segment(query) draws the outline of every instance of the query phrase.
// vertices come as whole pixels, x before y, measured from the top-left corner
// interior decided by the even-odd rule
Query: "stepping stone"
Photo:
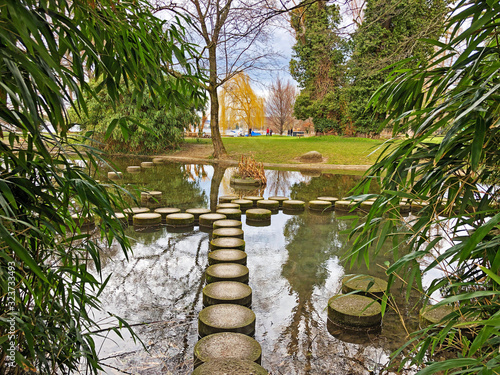
[[[283,201],[289,200],[289,198],[288,197],[280,196],[271,196],[273,197],[269,197],[268,200],[272,200],[280,202],[279,203],[279,207],[282,207],[283,203]]]
[[[198,332],[200,337],[204,337],[214,333],[227,332],[234,332],[244,334],[249,336],[253,336],[255,332],[255,323],[256,317],[253,311],[246,307],[240,305],[230,304],[217,304],[205,308],[199,313],[198,322]]]
[[[253,202],[253,207],[257,207],[257,203],[259,200],[263,200],[264,198],[260,196],[244,196],[243,199],[245,200],[249,200]]]
[[[267,209],[272,211],[274,210],[278,210],[280,206],[280,202],[275,200],[261,200],[257,201],[257,207]]]
[[[246,216],[247,222],[250,221],[269,221],[271,218],[272,213],[270,210],[266,209],[257,208],[255,209],[250,209],[246,211]]]
[[[213,223],[213,229],[222,228],[242,228],[242,222],[238,220],[231,220],[227,219],[225,220],[218,220]]]
[[[324,196],[320,196],[322,197],[317,197],[317,200],[322,200],[327,201],[333,204],[331,205],[334,206],[334,203],[340,199],[336,197]]]
[[[219,228],[214,230],[212,233],[213,239],[219,238],[222,237],[228,237],[244,239],[244,232],[242,229],[238,228]]]
[[[227,219],[238,220],[242,219],[241,218],[242,211],[240,209],[230,208],[221,208],[223,209],[219,209],[215,212],[217,213],[225,215]]]
[[[282,206],[284,210],[294,210],[298,211],[306,209],[305,208],[305,202],[300,200],[285,200],[287,201],[283,201],[283,205]]]
[[[211,210],[206,208],[189,208],[191,209],[186,209],[186,213],[189,213],[193,215],[194,217],[194,223],[197,224],[199,223],[199,218],[201,215],[208,214],[212,211]]]
[[[141,203],[156,202],[160,201],[162,196],[162,192],[160,191],[149,191],[145,192],[141,192]]]
[[[128,166],[126,170],[128,171],[126,172],[133,173],[138,173],[142,171],[140,170],[142,170],[140,166]]]
[[[262,348],[259,343],[254,339],[244,334],[231,332],[221,332],[204,337],[198,341],[194,348],[194,367],[196,368],[204,363],[220,359],[226,360],[233,359],[247,360],[261,365]]]
[[[108,179],[113,180],[118,180],[123,178],[123,176],[122,172],[108,172],[107,177],[108,175]]]
[[[432,305],[428,305],[423,307],[420,311],[420,317],[425,321],[431,324],[437,324],[441,322],[443,318],[450,314],[454,311],[454,307],[447,305],[443,305],[435,308],[434,309]]]
[[[360,208],[365,211],[370,211],[374,203],[374,201],[368,200],[360,203]]]
[[[373,298],[382,298],[386,290],[388,285],[386,281],[369,275],[347,275],[342,280],[342,292],[346,294],[350,293],[354,291],[359,291],[362,293],[357,293]]]
[[[215,250],[208,253],[208,261],[209,265],[217,264],[222,263],[235,263],[243,265],[247,265],[247,255],[244,251],[236,249],[218,249],[220,250]]]
[[[208,214],[203,214],[199,216],[199,225],[201,226],[208,227],[211,229],[213,228],[213,224],[215,221],[222,220],[226,219],[226,216],[222,214],[214,213],[206,213]]]
[[[152,162],[142,162],[141,165],[142,168],[152,168],[156,165]]]
[[[327,201],[321,200],[313,200],[308,202],[308,206],[310,210],[321,211],[326,211],[331,209],[332,207],[332,203]]]
[[[221,281],[208,284],[203,290],[203,306],[208,306],[225,303],[228,304],[235,304],[250,307],[252,302],[252,289],[246,284],[240,282],[230,281]]]
[[[238,196],[234,195],[230,195],[226,196],[220,196],[218,200],[219,204],[226,203],[230,203],[234,200],[238,199]]]
[[[157,213],[161,214],[162,218],[162,222],[165,223],[166,221],[166,216],[170,214],[179,213],[181,212],[181,209],[177,208],[169,207],[164,207],[162,208],[158,208],[153,211],[156,213]]]
[[[269,219],[265,221],[257,221],[247,220],[246,223],[247,226],[256,227],[266,227],[271,225],[271,219]],[[292,211],[293,213],[297,213],[297,211]]]
[[[116,219],[120,221],[123,225],[128,225],[128,216],[120,212],[114,212]]]
[[[222,209],[229,209],[227,208],[234,209],[240,209],[240,206],[238,204],[230,203],[220,203],[220,204],[216,206],[216,208],[217,210]]]
[[[381,309],[381,305],[374,300],[368,297],[354,294],[352,295],[342,295],[333,296],[328,302],[328,317],[331,321],[342,325],[354,327],[368,328],[376,326],[380,326],[382,320]]]
[[[174,213],[166,216],[166,225],[172,227],[177,228],[181,228],[190,227],[194,225],[194,217],[192,214],[186,213]]]
[[[253,207],[253,203],[251,200],[243,199],[235,199],[237,200],[232,200],[231,203],[234,203],[239,205],[240,206],[240,210],[244,212],[245,211]]]
[[[249,271],[247,267],[243,265],[235,263],[220,263],[209,266],[206,270],[205,275],[207,284],[220,281],[235,281],[247,284],[249,280]]]
[[[211,240],[210,243],[210,248],[211,250],[229,248],[238,249],[244,251],[245,249],[245,241],[241,239],[237,238],[227,237],[219,237],[221,238],[216,238]]]
[[[334,205],[335,210],[344,211],[350,211],[356,204],[356,202],[354,201],[343,200],[339,200],[335,202]]]
[[[212,360],[197,367],[192,373],[192,375],[268,375],[269,373],[263,367],[256,363],[251,361],[234,359],[219,359],[217,360]]]
[[[157,165],[164,164],[165,160],[162,158],[153,158],[152,161],[153,164]]]
[[[150,209],[146,207],[130,207],[132,208],[127,208],[122,211],[127,215],[128,215],[128,219],[129,223],[132,223],[133,221],[133,216],[137,214],[150,212]]]
[[[133,216],[133,222],[134,226],[150,226],[157,225],[161,224],[161,215],[157,213],[153,213],[147,212],[149,213],[140,213]]]

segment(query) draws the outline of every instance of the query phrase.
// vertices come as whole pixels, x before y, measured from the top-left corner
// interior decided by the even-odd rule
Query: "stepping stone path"
[[[381,306],[378,302],[368,297],[355,294],[350,295],[337,295],[332,297],[328,302],[328,319],[338,324],[350,327],[368,328],[380,326],[382,321]]]
[[[126,172],[133,173],[137,173],[141,172],[142,168],[139,166],[128,166],[126,170],[128,171]]]
[[[300,200],[285,200],[287,201],[283,201],[283,206],[282,204],[283,210],[296,211],[300,211],[305,209],[305,202]]]
[[[219,228],[213,230],[212,235],[213,239],[223,237],[231,237],[243,239],[244,237],[244,232],[242,229],[238,228]]]
[[[123,173],[121,172],[108,172],[107,177],[108,175],[108,179],[113,180],[118,180],[123,178]]]
[[[268,200],[278,201],[279,203],[279,207],[282,207],[283,205],[283,201],[289,200],[289,198],[288,197],[278,196],[271,196],[273,197],[269,197]]]
[[[317,197],[317,200],[320,200],[327,201],[333,204],[331,205],[334,206],[335,202],[339,200],[340,199],[336,197],[324,196],[320,196],[322,197]]]
[[[156,165],[152,162],[142,162],[141,165],[142,168],[152,168]]]
[[[331,209],[332,205],[332,203],[328,201],[320,200],[313,200],[308,202],[308,206],[310,210],[321,211],[325,211]]]
[[[238,204],[232,203],[220,203],[220,204],[216,206],[216,208],[217,210],[222,209],[240,209],[240,206]]]
[[[256,363],[248,360],[227,359],[219,360],[212,360],[197,367],[192,373],[192,375],[261,375],[267,375],[268,373],[265,369]]]
[[[251,200],[243,199],[234,199],[236,200],[232,200],[231,203],[237,204],[240,206],[240,210],[243,212],[247,210],[247,209],[251,209],[253,207],[253,203]]]
[[[245,241],[241,239],[237,238],[227,237],[219,237],[221,238],[216,238],[211,241],[210,242],[210,249],[213,250],[218,249],[222,249],[226,248],[227,249],[232,248],[241,250],[245,251]]]
[[[150,212],[150,209],[146,207],[132,207],[130,208],[124,209],[123,211],[127,216],[128,214],[128,219],[129,223],[133,223],[133,216],[137,214]]]
[[[153,226],[161,224],[161,214],[147,212],[149,213],[140,213],[133,216],[133,222],[134,226]]]
[[[157,213],[161,214],[163,223],[166,223],[166,216],[172,214],[181,212],[181,209],[177,208],[168,207],[164,207],[162,208],[158,208],[153,211],[156,213]]]
[[[208,214],[211,212],[210,209],[202,208],[191,208],[186,210],[186,213],[192,214],[194,217],[194,223],[197,225],[199,222],[199,218],[201,215]]]
[[[208,255],[208,261],[209,265],[217,264],[222,263],[235,263],[245,265],[247,264],[247,255],[244,251],[236,249],[220,249],[218,250],[210,251]]]
[[[263,197],[259,196],[244,196],[243,198],[244,200],[248,200],[253,202],[253,207],[257,207],[257,202],[264,199]]]
[[[255,222],[261,222],[270,221],[271,219],[272,212],[267,209],[258,208],[254,209],[250,209],[246,211],[246,217],[248,223],[250,221]]]
[[[186,213],[174,213],[166,216],[166,225],[175,228],[179,228],[190,227],[194,225],[194,217],[192,214]]]
[[[387,289],[388,283],[384,280],[368,275],[348,275],[343,278],[342,283],[342,293],[347,294],[356,291],[360,291],[364,295],[375,299],[383,297],[384,293]]]
[[[217,209],[216,213],[222,214],[226,216],[227,219],[240,220],[241,218],[242,212],[240,209],[232,208],[223,208],[221,209]]]
[[[226,216],[222,214],[212,213],[208,214],[204,214],[199,216],[199,225],[203,227],[207,227],[211,229],[213,229],[213,224],[215,221],[222,220],[226,219]]]
[[[252,302],[252,289],[246,284],[240,282],[230,281],[221,281],[219,282],[214,282],[207,285],[203,290],[203,304],[205,307],[217,304],[227,303],[228,304],[238,304],[246,307],[250,307]]]
[[[220,205],[221,204],[226,203],[230,203],[234,200],[235,200],[239,199],[239,197],[235,195],[230,195],[228,196],[223,196],[219,197],[218,201]]]
[[[275,200],[260,200],[258,201],[257,202],[257,207],[260,208],[271,210],[278,210],[280,206],[280,202]]]
[[[221,281],[235,281],[247,284],[249,280],[249,269],[245,266],[240,264],[234,263],[219,263],[209,266],[206,270],[205,275],[207,283],[211,283]]]
[[[162,196],[162,192],[160,191],[149,191],[145,192],[141,192],[141,202],[142,204],[146,204],[150,202],[152,202],[156,203],[160,201]]]
[[[218,220],[214,222],[213,223],[213,229],[224,228],[242,228],[242,222],[238,220],[231,220],[228,219],[224,220]]]
[[[216,304],[205,308],[199,313],[198,322],[198,332],[200,337],[204,337],[214,333],[227,332],[232,332],[241,333],[252,337],[255,333],[255,327],[256,317],[254,312],[250,309],[241,305],[229,304]]]

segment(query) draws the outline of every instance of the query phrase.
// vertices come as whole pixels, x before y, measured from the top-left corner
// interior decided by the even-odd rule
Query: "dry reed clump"
[[[252,155],[247,157],[243,156],[242,155],[238,165],[238,173],[237,173],[240,178],[251,178],[256,179],[261,181],[262,185],[266,185],[267,181],[264,170],[263,164],[256,162]]]

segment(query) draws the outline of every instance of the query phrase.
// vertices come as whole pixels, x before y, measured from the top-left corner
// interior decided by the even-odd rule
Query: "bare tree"
[[[289,129],[293,122],[293,108],[297,94],[297,90],[293,84],[289,81],[285,82],[279,77],[272,84],[270,90],[270,96],[267,102],[266,111],[272,123],[281,135],[285,129]]]

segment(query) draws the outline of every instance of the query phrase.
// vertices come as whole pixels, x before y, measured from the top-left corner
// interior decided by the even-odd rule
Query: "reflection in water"
[[[307,211],[290,217],[281,212],[272,216],[271,225],[263,227],[250,226],[243,222],[253,298],[252,308],[257,317],[256,339],[263,347],[262,365],[273,374],[364,374],[377,373],[387,361],[389,352],[401,345],[404,340],[404,334],[396,314],[387,316],[380,335],[368,335],[362,340],[349,334],[335,335],[328,333],[326,306],[328,299],[339,291],[341,278],[344,273],[367,271],[361,266],[345,272],[341,260],[348,245],[347,235],[340,233],[351,224],[337,217],[335,213],[314,213]],[[148,323],[136,327],[136,331],[149,349],[149,353],[130,340],[106,341],[100,351],[101,358],[107,358],[107,373],[120,373],[114,367],[130,373],[151,374],[191,374],[193,349],[197,339],[197,316],[202,307],[201,296],[207,259],[209,235],[196,228],[183,233],[173,233],[164,227],[153,233],[135,232],[131,226],[126,233],[135,240],[129,261],[114,247],[103,253],[103,275],[113,274],[102,296],[106,310],[117,314],[133,324]],[[162,166],[126,178],[142,183],[146,189],[163,191],[166,203],[184,208],[215,204],[217,196],[237,193],[228,182],[230,176],[229,169],[209,166],[198,167],[175,164]],[[299,172],[267,171],[268,183],[263,192],[264,197],[282,195],[310,201],[320,195],[344,196],[356,182],[357,177],[323,174],[319,177],[304,177]],[[383,277],[383,270],[373,266],[369,271],[373,276]],[[403,306],[402,312],[409,310],[403,301],[399,301]]]

